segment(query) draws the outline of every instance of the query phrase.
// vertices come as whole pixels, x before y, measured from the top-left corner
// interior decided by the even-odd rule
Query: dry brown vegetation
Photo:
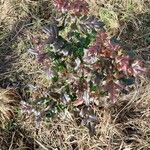
[[[0,150],[72,150],[150,150],[150,89],[149,78],[141,79],[141,81],[129,95],[123,96],[114,104],[107,104],[102,101],[99,107],[95,107],[99,121],[98,125],[96,127],[96,136],[90,137],[88,129],[80,125],[79,126],[80,118],[76,117],[67,109],[48,121],[42,121],[40,128],[36,130],[33,116],[23,116],[19,109],[19,102],[21,99],[25,100],[29,98],[28,91],[25,86],[31,83],[35,83],[39,85],[40,89],[38,94],[42,95],[44,90],[48,91],[49,81],[42,76],[41,71],[41,66],[36,65],[33,58],[28,56],[26,50],[28,47],[28,30],[39,28],[43,19],[47,21],[52,12],[51,11],[51,4],[50,0],[41,0],[37,1],[27,0],[1,0],[0,3]],[[150,2],[145,0],[92,0],[88,0],[91,6],[91,13],[99,15],[106,25],[110,35],[117,35],[117,38],[122,40],[124,47],[134,49],[135,54],[142,58],[149,66],[150,60],[150,26]],[[36,18],[35,22],[30,21],[31,17]],[[29,96],[35,97],[35,93]]]

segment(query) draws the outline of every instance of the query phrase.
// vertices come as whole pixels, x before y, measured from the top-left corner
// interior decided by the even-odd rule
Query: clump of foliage
[[[92,109],[92,105],[95,105],[97,101],[101,101],[101,97],[105,97],[110,102],[115,103],[121,93],[125,93],[129,92],[128,86],[133,83],[135,79],[147,73],[147,70],[141,61],[131,57],[126,53],[118,43],[113,42],[106,31],[105,31],[103,22],[96,16],[90,16],[88,3],[84,0],[75,0],[71,1],[65,0],[54,0],[53,4],[57,10],[56,15],[51,18],[51,23],[43,27],[42,34],[45,34],[45,39],[40,39],[33,35],[31,35],[31,39],[33,46],[27,51],[37,58],[37,63],[41,65],[44,73],[48,78],[52,86],[49,93],[44,97],[44,103],[46,100],[46,107],[38,111],[30,105],[26,103],[22,103],[22,109],[26,112],[35,114],[36,122],[39,122],[43,116],[45,116],[50,109],[55,108],[56,111],[56,106],[49,105],[49,101],[55,99],[59,100],[59,104],[62,106],[71,105],[76,108],[81,108],[79,115],[83,119],[82,123],[90,129],[91,133],[95,133],[94,128],[97,122],[97,119]]]

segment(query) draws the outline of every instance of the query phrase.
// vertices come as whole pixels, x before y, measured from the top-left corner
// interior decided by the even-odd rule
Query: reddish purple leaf
[[[104,82],[104,88],[107,93],[108,91],[109,96],[108,94],[110,100],[115,103],[117,99],[118,95],[119,97],[119,92],[124,89],[123,85],[122,85],[119,83],[115,82],[111,80],[112,81],[107,82],[107,80],[105,84]]]

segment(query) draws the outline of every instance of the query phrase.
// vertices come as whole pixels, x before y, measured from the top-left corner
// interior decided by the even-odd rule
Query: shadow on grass
[[[150,62],[150,13],[148,12],[146,13],[140,14],[136,16],[137,23],[137,27],[134,26],[136,25],[132,22],[129,22],[126,27],[123,31],[120,37],[122,44],[127,50],[131,50],[132,51],[142,58],[145,62],[146,61]]]
[[[1,22],[0,31],[1,29],[0,36],[0,80],[0,87],[5,88],[9,86],[15,86],[16,82],[19,82],[18,80],[18,76],[22,76],[18,74],[17,75],[17,70],[14,69],[14,65],[19,61],[18,58],[20,57],[15,46],[15,43],[17,46],[18,38],[19,36],[20,40],[24,40],[22,34],[23,36],[24,30],[26,30],[32,24],[33,20],[39,19],[40,20],[42,19],[47,20],[51,17],[52,11],[52,6],[51,1],[34,1],[30,3],[26,3],[27,11],[21,8],[17,8],[19,9],[19,13],[23,13],[21,11],[26,14],[26,17],[22,18],[18,21],[11,27],[13,29],[10,31],[5,31],[5,26],[3,29],[3,22]],[[19,18],[21,14],[18,14],[18,18]],[[3,39],[3,34],[4,34],[4,38]],[[24,82],[21,80],[20,82]],[[9,32],[7,33],[4,32]],[[13,77],[12,79],[10,78]]]
[[[5,88],[8,86],[13,86],[13,81],[11,81],[11,76],[13,76],[16,71],[16,70],[13,69],[14,64],[17,63],[19,56],[16,49],[15,50],[14,44],[17,40],[18,36],[21,36],[19,35],[23,34],[25,27],[26,24],[30,23],[31,20],[28,18],[24,18],[23,20],[16,22],[13,26],[11,31],[7,33],[7,36],[5,38],[1,39],[0,44],[0,87]],[[2,31],[5,32],[7,31]]]
[[[38,148],[38,145],[34,142],[34,138],[30,136],[30,133],[26,131],[27,130],[21,128],[18,126],[14,128],[13,127],[12,123],[11,125],[11,129],[9,129],[5,130],[0,128],[0,146],[1,150],[9,150],[7,149],[13,150],[17,149],[26,150],[33,150]]]

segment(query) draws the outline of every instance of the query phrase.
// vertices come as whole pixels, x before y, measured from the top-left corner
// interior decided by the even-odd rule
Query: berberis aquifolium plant
[[[52,84],[53,90],[48,97],[54,98],[53,93],[54,91],[58,98],[65,105],[72,105],[77,108],[81,108],[79,115],[83,119],[82,123],[89,128],[91,134],[95,132],[95,126],[97,122],[97,119],[91,106],[96,105],[97,101],[101,101],[101,97],[106,97],[107,102],[114,103],[117,101],[119,95],[125,92],[129,92],[127,81],[131,79],[134,80],[147,73],[147,70],[141,61],[131,57],[127,54],[119,44],[113,42],[104,29],[104,23],[95,16],[90,16],[88,3],[84,0],[54,0],[53,4],[56,9],[56,16],[51,17],[51,23],[45,26],[42,31],[46,36],[47,38],[39,40],[34,36],[31,37],[33,47],[28,50],[28,52],[36,56],[37,62],[42,65],[44,73],[48,78]],[[21,104],[24,111],[30,113],[35,113],[37,123],[46,114],[51,106],[48,106],[38,112],[25,102]]]

